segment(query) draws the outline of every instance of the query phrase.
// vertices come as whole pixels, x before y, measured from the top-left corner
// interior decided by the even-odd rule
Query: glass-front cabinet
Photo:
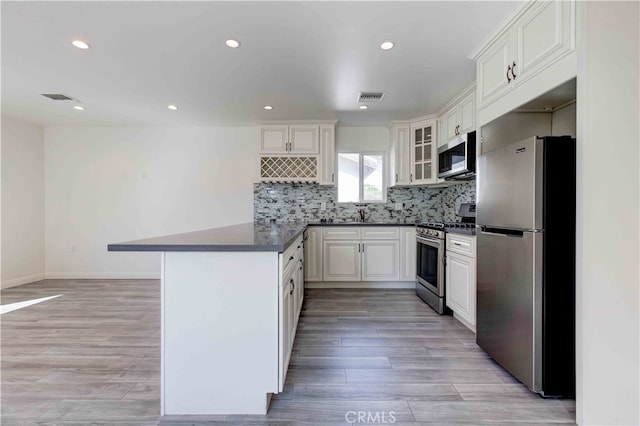
[[[430,120],[417,123],[411,124],[411,184],[425,184],[436,183],[438,173],[437,166],[437,153],[436,120]]]

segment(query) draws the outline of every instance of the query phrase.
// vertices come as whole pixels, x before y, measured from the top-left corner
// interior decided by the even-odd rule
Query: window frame
[[[387,203],[387,153],[384,151],[370,151],[348,150],[341,150],[336,153],[336,169],[337,173],[336,186],[336,202],[339,204],[375,204]],[[359,190],[358,201],[339,201],[340,170],[339,165],[339,154],[359,154]],[[363,174],[364,162],[363,160],[364,156],[382,156],[382,192],[383,196],[382,200],[364,200],[364,183]]]

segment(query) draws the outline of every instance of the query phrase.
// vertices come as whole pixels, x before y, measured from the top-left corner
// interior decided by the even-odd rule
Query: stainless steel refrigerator
[[[576,143],[574,138],[564,137],[533,137],[484,154],[478,158],[477,235],[477,343],[498,363],[531,389],[545,396],[560,396],[573,397],[575,393],[575,156]]]

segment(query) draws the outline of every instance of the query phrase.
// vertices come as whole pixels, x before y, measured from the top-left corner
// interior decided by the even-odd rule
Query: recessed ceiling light
[[[367,105],[362,105],[358,107],[362,110],[364,110],[368,109],[368,106]]]
[[[226,45],[231,48],[237,48],[240,46],[240,42],[234,39],[229,39],[225,41],[225,43]]]
[[[82,106],[80,105],[77,105],[73,106],[74,109],[79,111],[83,111],[86,109]]]
[[[178,107],[176,105],[170,104],[172,105],[168,105],[168,109],[173,110],[173,111],[178,110]]]
[[[81,49],[85,50],[90,48],[91,46],[87,43],[81,40],[74,40],[73,42],[72,40],[72,45],[80,49]]]
[[[273,108],[273,107],[269,105],[265,105],[264,108],[266,110],[272,110]]]
[[[384,50],[389,50],[393,48],[394,47],[394,43],[389,41],[386,41],[382,43],[380,47]]]

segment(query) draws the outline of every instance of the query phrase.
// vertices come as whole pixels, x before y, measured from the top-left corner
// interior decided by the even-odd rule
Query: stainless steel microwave
[[[458,136],[438,149],[438,177],[448,180],[469,180],[475,178],[476,167],[476,131]]]

